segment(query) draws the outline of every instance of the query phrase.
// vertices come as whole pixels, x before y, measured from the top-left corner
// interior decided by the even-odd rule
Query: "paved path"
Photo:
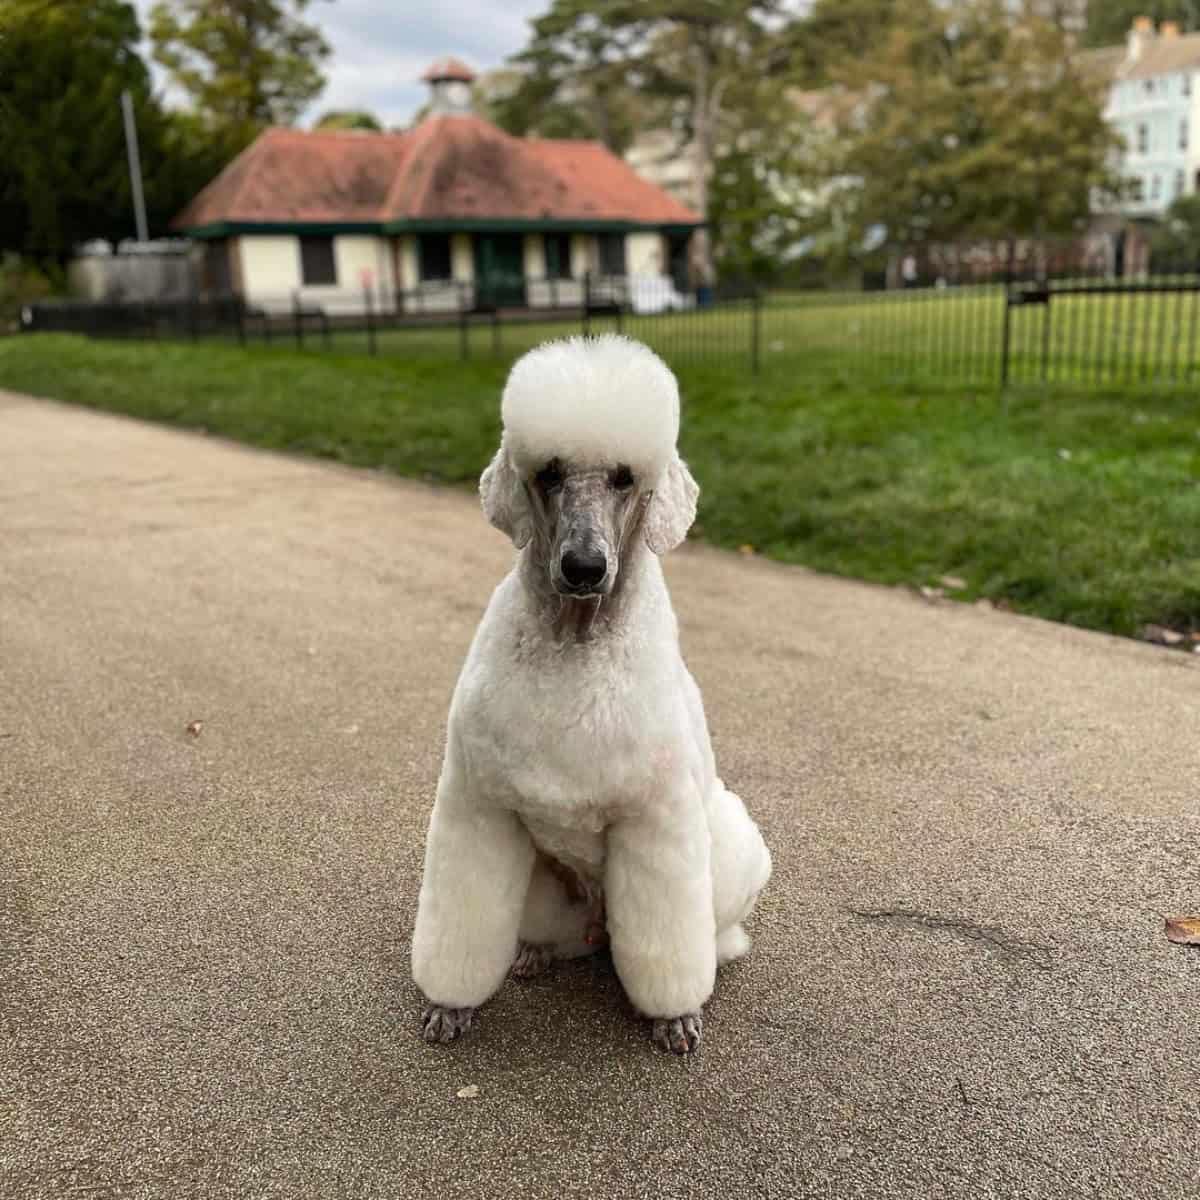
[[[1200,952],[1167,944],[1159,914],[1200,911],[1200,669],[1183,655],[695,548],[674,555],[669,571],[690,660],[706,694],[721,769],[763,823],[778,871],[752,925],[755,951],[721,976],[701,1056],[686,1064],[655,1052],[609,974],[589,963],[498,995],[464,1044],[434,1050],[419,1042],[406,952],[447,700],[473,628],[510,552],[470,498],[11,395],[0,400],[0,1189],[2,1200],[73,1197],[255,1198],[650,1197],[1188,1197],[1200,1194]]]

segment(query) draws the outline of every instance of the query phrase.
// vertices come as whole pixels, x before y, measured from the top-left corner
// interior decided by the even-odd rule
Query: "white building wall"
[[[335,238],[334,246],[338,285],[340,289],[362,291],[365,286],[369,286],[376,292],[390,293],[395,287],[394,273],[386,239],[368,235],[340,235]]]
[[[626,235],[626,254],[627,270],[630,275],[649,275],[660,276],[666,272],[663,238],[661,234],[654,232],[639,232]]]
[[[595,273],[598,267],[598,252],[595,236],[590,234],[574,233],[571,237],[571,265],[572,275],[576,278],[580,278],[589,273]]]
[[[546,276],[546,267],[545,246],[542,234],[526,234],[524,238],[524,273],[527,280],[540,280]]]
[[[473,245],[471,235],[463,233],[452,234],[451,241],[451,259],[453,280],[461,282],[472,282],[474,278],[474,262]]]
[[[240,235],[238,242],[241,277],[245,296],[250,304],[267,305],[273,308],[290,307],[292,292],[301,285],[299,239],[293,235],[256,235]]]

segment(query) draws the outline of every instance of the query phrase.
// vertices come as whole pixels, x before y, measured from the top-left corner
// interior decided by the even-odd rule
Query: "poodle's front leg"
[[[424,1018],[424,1036],[431,1041],[448,1041],[470,1027],[471,1011],[498,990],[515,956],[519,924],[535,855],[529,836],[513,812],[486,805],[467,793],[451,747],[448,754],[429,828],[424,871],[412,948],[413,979],[432,1004]]]
[[[614,964],[630,1000],[639,1011],[654,1020],[655,1042],[681,1054],[695,1049],[701,1037],[700,1009],[711,993],[715,978],[715,929],[707,827],[699,798],[681,798],[680,802],[616,823],[608,832],[605,885],[608,927]]]

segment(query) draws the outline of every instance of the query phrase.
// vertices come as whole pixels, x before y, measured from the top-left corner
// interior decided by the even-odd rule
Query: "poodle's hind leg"
[[[771,856],[756,825],[739,797],[725,788],[717,778],[713,783],[706,808],[711,839],[711,861],[714,912],[717,934],[716,949],[718,963],[726,963],[744,955],[750,949],[750,940],[742,925],[752,910],[771,873]]]
[[[516,978],[527,979],[539,975],[553,960],[581,957],[594,952],[605,939],[596,931],[597,919],[602,903],[599,891],[543,855],[539,855],[533,869],[520,923],[518,951],[510,972]]]

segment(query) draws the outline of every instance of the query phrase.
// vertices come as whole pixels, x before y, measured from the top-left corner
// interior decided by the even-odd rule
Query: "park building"
[[[472,106],[473,71],[454,58],[435,62],[422,77],[430,87],[429,111],[413,128],[400,132],[268,128],[174,219],[175,231],[203,244],[203,289],[210,294],[236,293],[262,312],[287,311],[299,303],[333,315],[355,313],[372,304],[379,312],[431,313],[516,308],[577,308],[593,295],[614,288],[650,306],[675,307],[689,286],[690,243],[701,216],[595,141],[514,137],[474,113]]]

